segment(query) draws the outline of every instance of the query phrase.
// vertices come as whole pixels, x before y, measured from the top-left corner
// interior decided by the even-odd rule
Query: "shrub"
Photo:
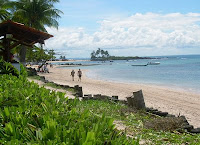
[[[19,75],[19,71],[10,63],[6,62],[1,59],[0,62],[0,74],[11,74],[18,77]]]
[[[106,117],[104,114],[99,116],[87,110],[80,111],[77,107],[78,100],[70,100],[64,97],[66,95],[62,93],[57,93],[53,91],[48,90],[44,88],[39,88],[39,86],[33,82],[29,82],[25,79],[21,77],[18,78],[14,76],[10,75],[0,75],[0,80],[0,144],[64,144],[76,145],[81,144],[85,145],[100,144],[133,144],[135,140],[129,139],[128,140],[125,134],[120,134],[114,127],[112,118]]]

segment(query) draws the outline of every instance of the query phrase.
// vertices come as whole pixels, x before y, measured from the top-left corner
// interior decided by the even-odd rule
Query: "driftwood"
[[[129,97],[127,97],[128,105],[128,106],[138,109],[145,109],[145,104],[143,95],[142,90],[140,90],[136,92],[133,92],[133,96]]]
[[[76,91],[76,96],[79,97],[83,97],[83,94],[82,87],[79,87],[79,85],[75,85],[74,88]]]

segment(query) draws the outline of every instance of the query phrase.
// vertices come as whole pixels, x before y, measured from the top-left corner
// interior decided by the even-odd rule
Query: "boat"
[[[159,65],[161,63],[159,62],[148,62],[147,65]]]
[[[161,63],[159,62],[149,62],[146,64],[135,64],[131,66],[142,66],[155,65],[159,65]]]
[[[143,65],[137,64],[139,65],[135,64],[137,65],[131,65],[134,66],[147,66],[148,64]]]

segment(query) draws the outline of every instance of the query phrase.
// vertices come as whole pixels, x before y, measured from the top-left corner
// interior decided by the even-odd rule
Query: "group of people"
[[[78,77],[78,81],[81,81],[82,73],[83,72],[79,69],[77,73]],[[73,70],[71,71],[72,81],[74,81],[75,71]]]
[[[49,69],[47,67],[48,64],[46,63],[47,64],[38,65],[37,72],[40,72],[49,73]]]

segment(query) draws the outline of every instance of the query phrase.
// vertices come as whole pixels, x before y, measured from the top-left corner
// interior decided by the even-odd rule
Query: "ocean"
[[[75,67],[76,69],[80,68],[81,69],[87,69],[89,70],[86,75],[91,78],[104,80],[109,81],[129,83],[137,83],[150,85],[154,85],[172,88],[177,89],[182,89],[193,92],[200,93],[200,55],[179,55],[175,56],[156,56],[157,59],[152,59],[130,60],[129,61],[123,60],[118,60],[111,62],[110,61],[104,62],[87,61],[81,62],[76,62],[74,63],[89,64],[99,64],[99,65]],[[136,66],[131,65],[144,65],[149,62],[157,62],[161,63],[158,65]],[[72,67],[69,68],[72,69]],[[65,67],[68,68],[70,67]]]

